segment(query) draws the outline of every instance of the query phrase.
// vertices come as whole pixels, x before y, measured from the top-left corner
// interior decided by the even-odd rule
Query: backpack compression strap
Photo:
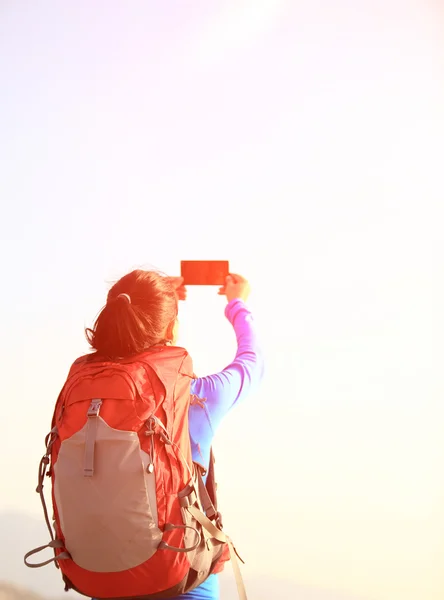
[[[238,591],[239,600],[247,600],[245,587],[239,565],[238,558],[243,564],[244,562],[238,553],[230,537],[225,534],[221,529],[221,517],[210,497],[210,489],[214,494],[216,500],[216,488],[214,476],[214,457],[211,450],[210,462],[207,479],[207,486],[205,486],[202,477],[202,471],[200,465],[196,465],[198,483],[199,497],[205,514],[193,504],[186,506],[186,508],[201,525],[204,533],[209,534],[209,538],[214,538],[220,542],[228,544],[231,561]],[[215,521],[215,524],[210,520],[212,517]]]
[[[247,597],[245,587],[239,565],[238,558],[241,560],[231,539],[225,533],[220,530],[195,506],[191,505],[186,508],[193,516],[211,536],[221,542],[228,544],[232,564],[238,591],[239,600],[247,600]]]

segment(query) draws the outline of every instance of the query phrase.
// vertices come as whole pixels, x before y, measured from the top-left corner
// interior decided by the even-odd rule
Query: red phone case
[[[181,275],[184,279],[183,285],[224,285],[226,277],[229,273],[229,261],[181,261]]]

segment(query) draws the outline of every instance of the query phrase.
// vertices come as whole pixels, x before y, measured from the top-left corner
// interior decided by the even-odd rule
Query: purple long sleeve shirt
[[[224,369],[218,373],[193,380],[191,387],[192,401],[189,412],[189,427],[191,440],[193,460],[208,468],[210,449],[214,435],[223,418],[233,406],[243,400],[245,396],[257,386],[263,375],[263,360],[256,334],[253,317],[249,309],[241,299],[234,299],[226,305],[225,315],[233,326],[237,340],[237,350],[234,360]]]

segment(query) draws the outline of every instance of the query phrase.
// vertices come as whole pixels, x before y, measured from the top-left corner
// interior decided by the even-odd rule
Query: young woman
[[[156,344],[176,344],[178,330],[178,299],[184,300],[187,294],[180,278],[167,278],[155,272],[136,270],[122,277],[109,291],[106,305],[97,319],[93,329],[86,332],[91,347],[102,355],[121,358],[137,354]],[[250,290],[248,282],[240,275],[229,275],[224,286],[219,289],[219,294],[226,296],[228,304],[225,309],[225,316],[234,328],[237,340],[237,352],[232,362],[219,373],[194,379],[191,385],[192,400],[189,411],[189,427],[193,459],[208,469],[210,458],[210,450],[215,433],[223,418],[233,406],[240,402],[261,380],[263,373],[263,363],[255,329],[253,317],[246,303]],[[172,600],[220,600],[218,575],[211,575],[206,581],[194,590]]]

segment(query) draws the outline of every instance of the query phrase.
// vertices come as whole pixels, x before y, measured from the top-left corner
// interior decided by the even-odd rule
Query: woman
[[[89,343],[99,354],[120,358],[137,354],[156,344],[175,344],[178,336],[178,299],[183,300],[187,297],[182,278],[167,278],[155,272],[136,270],[122,277],[109,291],[107,303],[97,319],[93,329],[86,332]],[[261,380],[263,372],[263,363],[258,343],[252,315],[246,304],[250,290],[249,283],[240,275],[229,275],[224,286],[219,289],[219,294],[227,297],[225,315],[233,327],[237,338],[237,351],[233,361],[219,373],[204,377],[193,379],[191,386],[192,400],[189,411],[189,427],[193,459],[208,469],[210,458],[210,450],[215,433],[223,418],[232,407],[243,399]],[[206,581],[194,590],[172,600],[219,600],[219,575],[211,575]]]

